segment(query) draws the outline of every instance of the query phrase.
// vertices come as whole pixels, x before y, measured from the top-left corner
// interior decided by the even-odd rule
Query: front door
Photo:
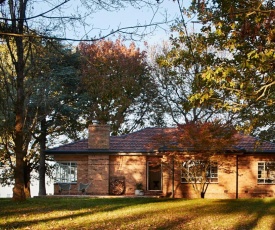
[[[159,163],[153,162],[155,163],[149,162],[147,162],[148,182],[147,180],[147,189],[153,191],[160,191],[162,187],[162,179],[161,164]]]

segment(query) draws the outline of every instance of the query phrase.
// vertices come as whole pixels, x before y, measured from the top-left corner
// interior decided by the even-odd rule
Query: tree
[[[128,47],[121,42],[120,38],[115,41],[107,40],[103,40],[89,44],[87,43],[80,43],[79,50],[82,59],[81,72],[81,94],[83,103],[82,108],[82,118],[89,123],[96,120],[104,124],[108,122],[111,126],[112,134],[116,135],[117,133],[129,131],[130,127],[123,131],[121,126],[125,121],[126,116],[133,113],[135,109],[140,108],[139,113],[142,115],[135,117],[136,121],[143,117],[148,109],[147,105],[150,97],[150,92],[153,85],[150,81],[149,70],[146,60],[146,53],[140,51],[132,42]]]
[[[179,125],[176,131],[166,133],[158,138],[160,144],[165,146],[166,157],[173,159],[171,160],[164,160],[163,165],[171,171],[173,176],[176,171],[181,173],[181,177],[188,183],[191,183],[194,190],[198,197],[204,198],[210,182],[216,182],[212,180],[218,179],[214,177],[214,176],[218,169],[227,170],[228,168],[228,164],[222,157],[225,153],[236,150],[232,147],[236,144],[238,139],[235,130],[232,125],[216,120],[212,122],[203,122],[199,121],[187,123],[182,125]]]
[[[203,1],[194,0],[190,9],[192,13],[195,13],[202,24],[201,31],[207,34],[206,42],[217,50],[224,51],[228,53],[227,57],[222,58],[218,56],[215,57],[211,66],[202,71],[202,76],[213,90],[212,94],[219,92],[225,95],[232,95],[226,101],[222,103],[215,101],[216,106],[225,108],[230,111],[234,111],[238,112],[242,121],[241,125],[249,132],[258,131],[263,127],[274,127],[274,119],[270,117],[269,112],[274,112],[274,94],[275,86],[274,63],[274,34],[275,26],[273,22],[275,17],[275,7],[273,1],[265,1],[253,0],[249,1],[241,0],[227,1],[223,0]],[[199,95],[204,95],[209,92],[203,92]],[[274,136],[269,138],[274,140]]]
[[[15,185],[13,191],[13,200],[26,200],[25,187],[25,161],[27,154],[29,142],[31,141],[30,130],[31,127],[27,126],[26,120],[28,116],[28,110],[26,110],[27,103],[26,99],[27,95],[26,82],[28,74],[32,68],[32,64],[28,65],[28,61],[32,61],[31,57],[35,39],[39,38],[52,39],[55,37],[49,35],[50,32],[60,31],[61,35],[68,27],[68,23],[75,29],[77,21],[85,24],[84,19],[89,19],[89,15],[95,10],[101,9],[114,10],[118,9],[126,5],[127,3],[139,6],[144,6],[143,1],[129,1],[124,4],[120,1],[101,1],[97,2],[91,1],[81,1],[80,4],[84,4],[87,11],[79,13],[79,17],[73,13],[69,15],[63,15],[71,1],[69,0],[50,2],[47,1],[43,2],[45,11],[36,10],[39,5],[35,5],[35,2],[28,0],[10,0],[1,2],[0,32],[1,40],[8,50],[8,58],[11,62],[12,77],[14,81],[14,86],[12,106],[14,113],[13,133],[14,145],[14,151],[16,162],[14,170]],[[121,28],[119,28],[114,31],[109,32],[106,36],[121,31],[126,33],[135,34]],[[64,36],[57,39],[61,40],[70,40]],[[98,40],[100,37],[88,40]]]
[[[222,167],[225,162],[221,162],[220,156],[228,151],[234,151],[233,146],[237,143],[236,131],[234,127],[230,124],[222,123],[217,120],[213,122],[199,122],[186,124],[179,127],[179,146],[187,152],[191,153],[192,156],[187,160],[186,157],[182,168],[183,174],[182,174],[186,181],[191,183],[196,193],[202,197],[200,198],[204,198],[206,192],[211,178],[210,179],[211,170],[217,172],[218,168],[222,168]]]
[[[216,92],[214,93],[206,80],[202,76],[202,72],[212,65],[212,61],[216,53],[208,46],[206,37],[199,33],[188,34],[183,30],[181,22],[178,25],[173,27],[173,36],[171,36],[170,43],[164,43],[163,47],[157,48],[152,52],[153,66],[153,77],[158,87],[159,108],[161,108],[161,113],[170,117],[175,124],[186,123],[193,121],[210,121],[218,117],[224,116],[222,117],[228,120],[233,118],[233,113],[229,113],[219,108],[211,103],[212,101],[217,100],[221,102],[225,100],[225,95],[221,95]],[[193,48],[189,47],[191,42]],[[201,91],[205,94],[200,95]]]
[[[45,163],[46,159],[44,152],[46,149],[46,143],[51,144],[50,139],[58,138],[59,135],[65,135],[70,138],[77,139],[78,137],[78,132],[83,129],[78,121],[78,108],[75,104],[77,101],[77,89],[80,81],[78,72],[79,64],[79,57],[78,53],[74,53],[69,49],[59,43],[49,42],[43,47],[44,51],[40,50],[40,52],[44,54],[39,59],[40,75],[37,81],[33,82],[33,91],[32,104],[36,109],[35,119],[37,123],[32,132],[32,136],[34,140],[33,146],[39,145],[36,147],[39,153],[39,169],[36,170],[39,171],[39,195],[46,195],[45,182],[45,175],[47,168]]]
[[[39,40],[32,41],[32,53],[26,61],[26,66],[28,70],[28,75],[26,76],[24,89],[26,93],[25,102],[25,107],[27,114],[24,122],[28,130],[25,131],[25,140],[24,147],[25,151],[24,162],[24,189],[26,197],[30,197],[30,183],[32,170],[39,171],[40,175],[41,189],[40,195],[46,195],[44,180],[46,168],[44,152],[46,145],[46,137],[55,133],[61,134],[67,131],[69,136],[79,130],[75,125],[77,121],[75,112],[72,108],[68,112],[69,104],[74,101],[76,89],[75,85],[78,85],[76,72],[73,61],[73,54],[58,43],[51,42],[47,42],[43,39]],[[15,166],[14,158],[15,154],[14,148],[15,144],[13,139],[14,133],[12,126],[14,115],[12,110],[13,106],[15,86],[15,80],[12,73],[12,64],[8,61],[7,56],[8,51],[4,45],[1,45],[2,51],[0,58],[1,62],[0,66],[1,70],[1,96],[0,105],[1,103],[0,115],[4,122],[1,122],[2,128],[0,145],[3,151],[3,163],[8,164],[7,170],[3,171],[4,182],[10,184],[14,178],[13,173]],[[70,125],[60,126],[61,119],[63,123],[70,121]],[[74,131],[69,131],[70,127]]]

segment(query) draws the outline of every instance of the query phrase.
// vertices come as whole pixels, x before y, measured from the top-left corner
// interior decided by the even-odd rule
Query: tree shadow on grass
[[[134,199],[128,198],[120,198],[116,199],[108,198],[44,198],[46,199],[40,198],[33,198],[23,202],[15,202],[10,199],[6,199],[0,200],[0,204],[3,209],[0,209],[0,217],[6,216],[4,217],[23,214],[27,215],[36,212],[41,213],[49,211],[61,210],[72,210],[70,211],[87,208],[93,209],[91,208],[96,208],[96,211],[110,211],[132,205],[147,203],[157,202],[164,201],[156,198],[134,198]],[[131,199],[130,203],[129,199]]]
[[[47,198],[45,199],[31,199],[26,202],[21,202],[17,203],[12,201],[11,199],[7,199],[0,201],[0,204],[5,208],[0,210],[0,225],[0,229],[7,229],[22,228],[27,227],[41,223],[66,220],[73,219],[79,217],[83,217],[88,215],[92,215],[96,213],[103,212],[110,212],[121,209],[127,207],[159,202],[165,201],[167,199],[141,198],[119,198],[115,199],[105,198],[89,198],[85,199],[81,198],[53,198],[49,199]],[[25,220],[23,219],[31,215],[39,217],[39,214],[45,214],[50,213],[56,211],[62,212],[65,211],[70,211],[70,214],[60,216],[41,218],[43,219]],[[15,217],[16,220],[11,223],[3,223],[3,219],[7,219],[10,217]],[[75,211],[82,210],[86,209],[89,211],[78,213],[72,213]]]
[[[200,229],[222,229],[239,230],[262,229],[269,229],[267,230],[275,229],[275,199],[250,199],[228,200],[203,200],[197,199],[198,206],[196,203],[193,207],[186,208],[182,213],[182,217],[179,216],[172,221],[166,223],[161,225],[158,225],[157,229],[193,229],[191,230]],[[231,218],[233,214],[235,220],[232,222],[227,222],[227,217]],[[174,211],[180,212],[180,210],[176,210]],[[268,224],[265,220],[269,220]]]
[[[65,214],[56,216],[52,216],[30,220],[19,219],[11,223],[6,224],[4,223],[0,224],[0,229],[5,229],[35,227],[40,223],[48,224],[54,229],[60,228],[61,221],[65,221],[63,228],[72,229],[79,229],[84,228],[91,229],[226,229],[237,230],[252,229],[258,226],[259,221],[266,216],[275,216],[275,199],[227,200],[203,200],[199,199],[195,200],[171,199],[134,198],[102,199],[77,199],[60,200],[56,199],[50,200],[47,208],[47,200],[35,201],[28,204],[22,204],[23,207],[16,212],[16,207],[22,205],[11,205],[11,211],[9,215],[33,215],[44,212],[61,211],[70,211]],[[221,218],[225,219],[232,214],[236,217],[241,214],[241,221],[236,221],[231,225],[225,225],[221,228],[214,222]],[[98,213],[102,213],[102,219],[92,218]],[[87,222],[73,222],[78,218],[84,218],[80,220],[87,220]],[[275,229],[275,222],[268,224]],[[130,210],[134,209],[134,212],[124,212],[125,209]],[[55,227],[53,223],[56,223],[59,227]],[[0,213],[3,216],[3,209]],[[202,223],[209,220],[209,223]],[[80,213],[76,211],[84,210]],[[40,206],[41,210],[38,210]]]
[[[216,203],[218,203],[222,204],[221,208],[219,209],[219,213],[221,214],[228,215],[232,214],[237,213],[239,214],[242,221],[240,221],[233,226],[232,225],[232,229],[236,230],[253,229],[258,226],[258,225],[263,218],[269,216],[274,217],[275,215],[275,199],[270,199],[266,198],[268,199],[249,199],[227,200],[217,200]],[[271,227],[270,229],[275,229],[275,218],[272,218],[272,223],[269,223]]]

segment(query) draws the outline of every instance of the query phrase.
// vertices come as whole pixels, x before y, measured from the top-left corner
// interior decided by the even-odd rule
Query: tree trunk
[[[25,162],[24,167],[24,188],[25,196],[26,198],[30,198],[31,196],[30,183],[31,185],[30,179],[31,181],[31,177],[30,173],[31,173],[30,165],[27,164],[27,162]]]
[[[14,188],[13,189],[13,200],[19,201],[23,201],[26,199],[24,187],[25,187],[24,179],[25,179],[24,161],[24,157],[25,155],[23,149],[24,136],[23,133],[23,121],[24,113],[19,102],[23,100],[19,97],[23,97],[22,94],[21,90],[17,90],[17,97],[16,114],[15,135],[15,145],[16,163],[14,172],[15,184]],[[20,84],[21,86],[22,81],[17,81],[19,86]]]
[[[30,181],[26,183],[25,184],[24,191],[26,199],[27,198],[31,198],[31,194],[30,185],[31,184]]]
[[[201,194],[201,198],[205,198],[205,195],[209,185],[209,184],[207,181],[202,184]]]
[[[45,178],[46,172],[45,160],[45,156],[44,149],[41,148],[40,152],[39,167],[39,196],[46,195],[46,182]]]
[[[47,133],[46,132],[47,128],[46,123],[46,119],[44,118],[41,122],[41,134],[39,138],[40,150],[39,169],[39,196],[46,195],[46,184],[45,177],[46,173],[45,156],[46,141],[46,137]]]
[[[23,141],[24,143],[23,136],[23,121],[22,123],[23,117],[23,113],[21,109],[20,108],[20,104],[19,107],[17,102],[16,111],[16,115],[15,136],[15,145],[16,163],[14,172],[15,184],[14,188],[13,189],[13,199],[17,201],[22,201],[26,199],[25,193],[24,190],[25,185],[24,180],[25,175],[24,164],[24,160]],[[19,91],[17,95],[21,95]]]
[[[24,181],[25,177],[24,162],[25,152],[23,151],[24,147],[24,128],[25,112],[24,108],[25,102],[24,79],[24,70],[25,66],[24,59],[24,53],[23,36],[19,36],[14,38],[15,43],[16,47],[16,55],[12,54],[12,51],[10,51],[12,58],[13,63],[15,67],[16,76],[16,89],[15,114],[16,118],[15,123],[15,140],[14,138],[15,146],[16,163],[15,170],[15,185],[13,189],[13,200],[20,201],[26,200],[25,191],[25,185]],[[11,14],[12,21],[11,26],[13,33],[19,34],[23,35],[24,31],[24,21],[27,1],[18,0],[18,5],[13,2],[10,2],[10,11],[14,13]],[[10,44],[10,39],[12,38],[7,38],[7,43]],[[19,15],[17,15],[20,20],[17,20],[15,12]],[[16,7],[19,5],[17,12],[16,11]]]
[[[201,192],[201,198],[204,199],[205,197],[205,192]]]
[[[25,100],[24,87],[24,76],[22,67],[23,57],[21,58],[19,63],[19,58],[18,56],[18,61],[15,65],[17,74],[17,86],[16,84],[17,91],[17,96],[15,104],[15,112],[16,116],[15,127],[15,152],[16,156],[15,175],[14,174],[15,180],[15,185],[13,191],[13,199],[17,201],[24,201],[26,198],[24,189],[25,185],[24,180],[25,176],[24,163],[25,152],[23,151],[24,141],[24,133],[23,129],[24,123],[24,110],[23,108]]]
[[[18,151],[16,151],[16,164],[14,173],[15,183],[13,190],[13,200],[18,201],[24,201],[26,198],[24,188],[24,167],[23,162],[24,164],[22,153],[21,153]],[[16,143],[15,144],[16,146]]]

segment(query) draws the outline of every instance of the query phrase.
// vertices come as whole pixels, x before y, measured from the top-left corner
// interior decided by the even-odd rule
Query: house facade
[[[186,167],[186,163],[190,161],[192,153],[184,151],[178,151],[176,157],[163,148],[164,144],[157,140],[155,136],[168,132],[172,132],[177,128],[147,128],[130,134],[119,136],[110,136],[110,127],[106,125],[94,124],[89,126],[89,135],[88,139],[78,141],[52,149],[46,151],[46,154],[52,156],[57,163],[56,174],[56,179],[54,187],[54,194],[60,194],[58,183],[70,183],[71,187],[70,194],[78,194],[78,189],[79,183],[91,183],[87,190],[87,194],[94,195],[134,195],[137,183],[142,184],[145,195],[155,195],[167,197],[184,198],[192,198],[199,197],[193,188],[194,182],[190,181],[186,181],[184,173],[191,168],[190,164],[183,172],[183,167]],[[275,144],[267,142],[259,142],[256,138],[244,135],[240,135],[238,142],[234,147],[234,151],[229,151],[224,154],[216,154],[212,159],[214,164],[209,165],[207,190],[204,198],[242,198],[265,197],[275,197]],[[194,164],[199,161],[193,161]]]

